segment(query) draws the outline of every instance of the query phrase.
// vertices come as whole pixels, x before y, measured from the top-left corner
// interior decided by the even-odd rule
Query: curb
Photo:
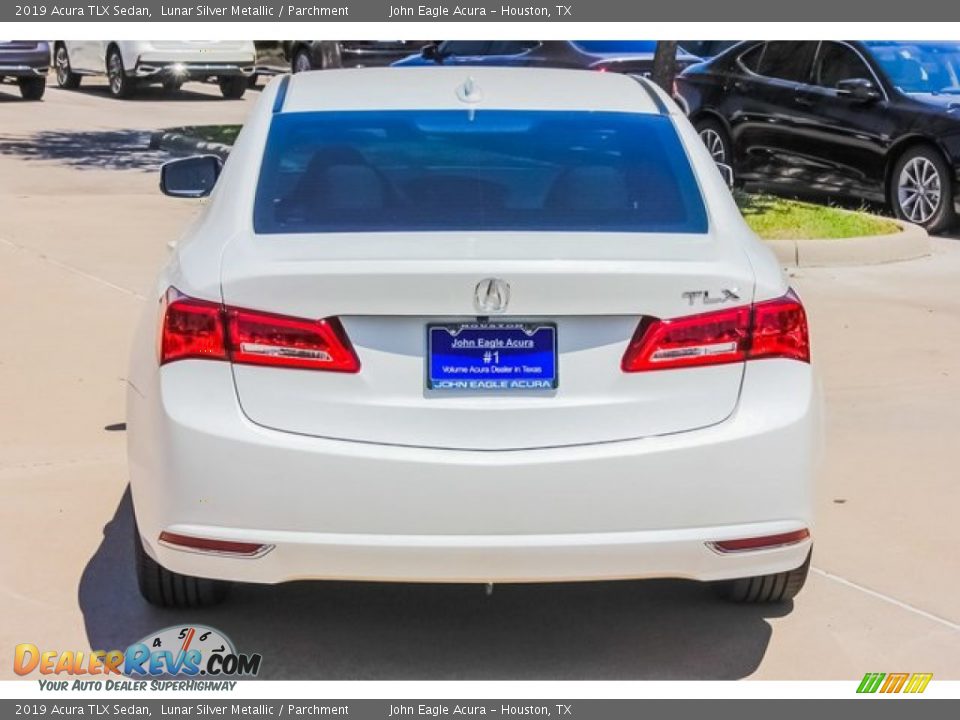
[[[771,248],[783,267],[793,268],[845,266],[880,264],[924,257],[931,253],[929,235],[922,227],[897,220],[902,232],[885,235],[867,236],[832,240],[816,239],[784,240],[762,240],[764,244]]]
[[[198,154],[214,154],[226,160],[232,146],[204,140],[179,133],[164,131],[158,131],[151,134],[149,148],[153,150],[164,150],[183,155]]]

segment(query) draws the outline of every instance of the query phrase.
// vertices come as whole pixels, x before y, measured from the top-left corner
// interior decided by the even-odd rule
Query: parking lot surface
[[[957,429],[960,425],[960,239],[936,238],[929,258],[873,267],[796,271],[793,280],[807,306],[827,404],[826,457],[819,483],[814,571],[797,601],[781,607],[726,606],[696,582],[662,581],[498,587],[489,598],[480,587],[343,583],[298,583],[277,587],[238,587],[226,606],[195,612],[163,611],[144,604],[135,589],[124,439],[124,379],[132,330],[146,292],[169,247],[199,208],[198,201],[176,201],[158,193],[156,169],[166,156],[146,148],[151,130],[188,124],[241,122],[260,93],[252,91],[241,101],[223,101],[216,86],[191,85],[174,98],[149,89],[132,101],[113,101],[100,81],[86,82],[79,92],[49,88],[43,103],[20,103],[14,86],[0,87],[0,307],[4,308],[0,357],[0,565],[0,648],[28,641],[48,650],[121,648],[154,630],[183,622],[205,623],[226,632],[241,651],[263,653],[263,678],[286,679],[826,679],[857,681],[867,671],[932,671],[935,679],[960,679],[960,539]],[[1,665],[0,677],[13,678],[11,665]]]

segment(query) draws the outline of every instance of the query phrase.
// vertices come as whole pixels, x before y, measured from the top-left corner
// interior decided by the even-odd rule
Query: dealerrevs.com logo
[[[16,645],[14,657],[14,672],[22,676],[38,671],[41,675],[95,676],[125,676],[129,678],[150,678],[171,677],[184,678],[253,677],[259,673],[262,655],[238,653],[232,641],[223,633],[213,628],[200,625],[170,626],[147,636],[123,650],[95,651],[91,652],[75,651],[42,650],[32,643]],[[67,689],[68,682],[64,682],[51,689]]]

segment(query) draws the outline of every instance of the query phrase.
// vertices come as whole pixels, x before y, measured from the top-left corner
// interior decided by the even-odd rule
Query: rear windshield
[[[474,110],[372,111],[289,113],[274,116],[267,143],[255,201],[254,224],[257,234],[291,233],[492,230],[706,233],[708,220],[696,181],[672,123],[667,117],[626,113]]]

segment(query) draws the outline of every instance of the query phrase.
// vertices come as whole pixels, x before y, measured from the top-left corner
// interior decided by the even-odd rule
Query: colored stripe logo
[[[923,693],[933,676],[933,673],[866,673],[863,678],[856,692],[863,694],[883,693],[887,694],[898,693],[905,693],[916,694]]]

